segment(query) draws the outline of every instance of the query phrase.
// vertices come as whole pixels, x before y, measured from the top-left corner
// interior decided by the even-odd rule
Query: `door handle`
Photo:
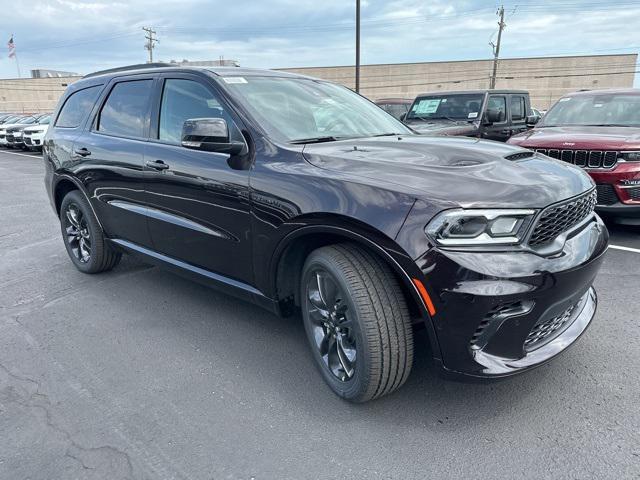
[[[161,171],[170,168],[168,164],[165,163],[161,160],[157,160],[155,161],[146,161],[145,165],[150,168]]]
[[[77,155],[84,157],[91,155],[91,152],[85,147],[80,148],[74,149],[74,153]]]

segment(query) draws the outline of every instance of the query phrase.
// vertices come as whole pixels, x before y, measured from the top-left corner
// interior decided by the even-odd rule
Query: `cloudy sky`
[[[157,60],[212,60],[222,56],[238,60],[243,66],[274,67],[346,65],[354,63],[354,0],[122,0],[118,1],[42,0],[0,0],[0,36],[4,37],[0,50],[0,78],[17,77],[16,62],[7,57],[6,43],[13,33],[23,77],[33,68],[47,68],[84,73],[125,64],[141,63],[147,59],[142,26],[154,26],[160,42],[154,52]],[[634,53],[640,51],[640,0],[504,0],[362,0],[362,64],[489,58],[491,54],[489,43],[495,36],[497,26],[496,7],[503,2],[505,7],[507,27],[503,37],[502,57],[512,57],[575,54]]]

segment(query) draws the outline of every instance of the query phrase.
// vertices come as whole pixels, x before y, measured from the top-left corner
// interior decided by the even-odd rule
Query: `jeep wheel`
[[[375,256],[351,244],[338,244],[317,249],[309,255],[303,268],[301,287],[302,311],[305,328],[315,361],[327,383],[337,395],[354,402],[364,402],[392,392],[405,382],[411,370],[413,358],[413,334],[406,301],[396,278],[390,268]]]

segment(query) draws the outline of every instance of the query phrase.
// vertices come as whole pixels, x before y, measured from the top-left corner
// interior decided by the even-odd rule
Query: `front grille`
[[[538,321],[533,327],[524,342],[524,347],[526,351],[530,351],[540,347],[549,342],[559,335],[563,331],[563,327],[568,327],[569,323],[568,322],[577,304],[574,304],[559,315],[543,321]]]
[[[14,136],[12,135],[8,135],[7,134],[6,139],[8,143],[13,143],[14,141]]]
[[[630,199],[636,201],[640,201],[640,187],[634,187],[626,189]]]
[[[540,149],[536,149],[536,152],[585,168],[612,168],[617,163],[618,151],[581,150]]]
[[[597,194],[595,189],[578,197],[562,203],[549,206],[540,213],[529,241],[530,247],[540,247],[551,242],[560,234],[567,231],[585,219],[594,211],[597,199]]]
[[[0,139],[5,139],[6,137],[6,135],[4,134],[0,134]]]
[[[613,185],[609,184],[596,184],[597,196],[597,205],[611,205],[616,203],[619,201]]]
[[[29,137],[24,137],[24,141],[26,145],[32,145],[32,139]]]

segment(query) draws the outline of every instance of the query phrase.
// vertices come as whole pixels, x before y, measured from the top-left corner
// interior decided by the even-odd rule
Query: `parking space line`
[[[635,253],[640,253],[640,249],[636,248],[629,247],[623,246],[613,245],[609,245],[609,248],[615,249],[623,251],[627,251]]]
[[[25,156],[33,158],[36,158],[40,156],[39,154],[29,154],[14,152],[4,151],[0,151],[0,154],[3,153],[14,155]]]

